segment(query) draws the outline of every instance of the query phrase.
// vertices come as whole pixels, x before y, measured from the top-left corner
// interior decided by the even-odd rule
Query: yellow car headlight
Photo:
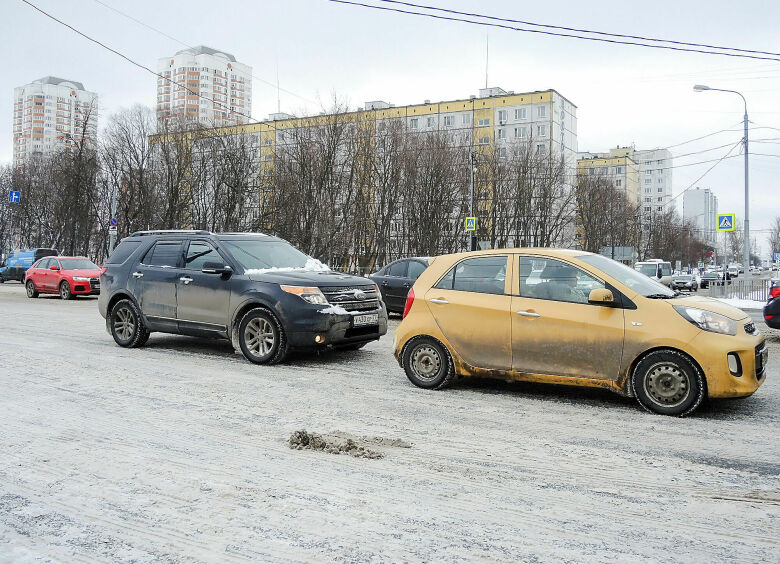
[[[705,310],[684,306],[674,306],[674,308],[680,315],[693,324],[703,330],[721,334],[736,335],[736,322],[722,315]]]

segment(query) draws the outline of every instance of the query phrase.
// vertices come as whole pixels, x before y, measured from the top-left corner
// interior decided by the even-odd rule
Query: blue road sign
[[[8,200],[9,203],[19,203],[20,201],[20,192],[18,191],[9,191],[9,195]]]
[[[118,222],[116,218],[111,218],[110,221],[110,226],[117,226]]]
[[[774,252],[774,261],[776,262],[780,261],[780,252],[776,252],[775,254]]]
[[[717,214],[717,220],[716,227],[717,231],[735,231],[735,214]]]
[[[476,217],[466,217],[465,222],[465,230],[468,231],[475,231],[476,229]]]

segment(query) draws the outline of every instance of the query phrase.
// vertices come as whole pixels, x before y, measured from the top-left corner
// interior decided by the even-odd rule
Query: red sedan
[[[100,294],[100,285],[99,278],[103,269],[85,257],[45,257],[36,262],[26,271],[25,278],[26,293],[29,298],[36,298],[40,293],[59,294],[63,300],[71,299],[77,295]]]

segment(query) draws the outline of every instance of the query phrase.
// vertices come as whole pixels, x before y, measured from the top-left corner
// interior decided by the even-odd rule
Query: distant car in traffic
[[[411,257],[397,260],[388,264],[376,273],[369,276],[378,286],[388,311],[396,313],[402,313],[408,292],[414,283],[428,266],[429,257]]]
[[[738,269],[740,267],[732,266],[727,269],[727,271],[729,275],[732,279],[737,278],[742,270]]]
[[[745,312],[711,298],[678,294],[654,280],[620,263],[600,255],[565,249],[523,249],[469,252],[435,257],[408,294],[402,322],[395,331],[394,355],[412,383],[424,389],[442,389],[461,377],[481,377],[598,387],[636,398],[645,409],[659,414],[683,416],[693,412],[705,398],[750,396],[763,384],[768,355],[765,339]]]
[[[40,259],[27,271],[24,282],[28,298],[36,298],[40,294],[59,294],[63,300],[68,300],[80,295],[94,295],[100,293],[99,277],[104,270],[86,257],[61,257],[57,256]]]
[[[780,279],[772,279],[768,300],[763,309],[763,313],[765,322],[770,328],[780,329]]]
[[[21,249],[13,251],[0,267],[0,283],[11,280],[15,280],[23,283],[25,279],[25,273],[34,263],[43,257],[54,256],[60,255],[56,249],[48,248],[35,248],[33,249]]]
[[[686,290],[694,292],[698,290],[698,284],[695,277],[691,275],[676,275],[672,280],[671,289],[676,290]]]
[[[699,286],[703,289],[709,288],[712,283],[716,283],[722,280],[722,276],[716,272],[705,272],[700,278]]]
[[[138,231],[122,240],[106,261],[98,310],[106,320],[106,329],[119,346],[130,348],[144,346],[152,331],[227,339],[250,361],[259,364],[271,364],[283,361],[291,350],[358,349],[387,333],[387,314],[376,283],[368,279],[333,271],[324,264],[300,251],[283,239],[258,233],[211,233],[206,230]]]

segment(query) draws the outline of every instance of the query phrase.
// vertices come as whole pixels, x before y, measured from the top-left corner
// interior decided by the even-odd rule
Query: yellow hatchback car
[[[603,256],[574,250],[523,248],[472,252],[435,257],[408,294],[403,320],[394,334],[395,355],[411,382],[423,388],[440,389],[450,385],[458,376],[485,377],[605,388],[623,395],[636,397],[641,405],[654,413],[682,416],[692,413],[704,399],[751,396],[763,382],[768,355],[765,340],[746,313],[710,298],[680,294],[628,267]]]

